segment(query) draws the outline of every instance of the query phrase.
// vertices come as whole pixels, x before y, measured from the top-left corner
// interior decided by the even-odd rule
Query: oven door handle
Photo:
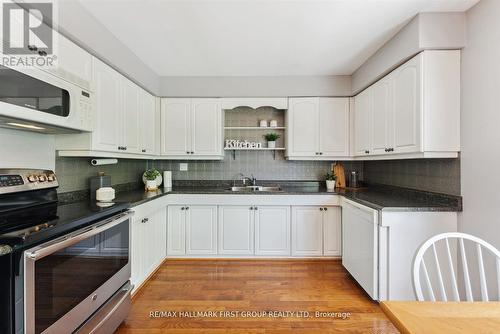
[[[133,216],[134,212],[130,210],[126,211],[86,228],[85,228],[67,236],[62,237],[36,247],[25,253],[25,257],[31,260],[35,261],[79,242],[83,240],[98,234],[119,224],[129,219]]]

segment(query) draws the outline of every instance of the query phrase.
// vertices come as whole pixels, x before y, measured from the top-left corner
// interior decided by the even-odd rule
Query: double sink
[[[282,192],[283,190],[278,186],[234,186],[228,189],[233,192],[246,192],[250,193],[255,192]]]

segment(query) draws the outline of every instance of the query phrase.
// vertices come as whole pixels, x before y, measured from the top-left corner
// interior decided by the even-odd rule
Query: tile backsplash
[[[460,159],[410,159],[408,160],[365,161],[363,166],[364,180],[368,182],[384,184],[426,191],[442,193],[454,195],[460,195],[461,190],[460,185]]]
[[[66,158],[56,157],[55,171],[58,178],[59,185],[58,192],[61,193],[89,189],[89,178],[96,175],[101,171],[111,176],[112,185],[129,183],[140,181],[142,173],[147,169],[147,160],[139,160],[119,159],[117,164],[110,165],[94,166],[90,164],[90,158]]]

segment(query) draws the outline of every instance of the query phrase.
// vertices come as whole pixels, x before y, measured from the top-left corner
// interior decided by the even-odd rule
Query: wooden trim
[[[167,258],[164,258],[158,265],[146,278],[140,285],[135,288],[131,294],[131,300],[134,301],[134,300],[138,294],[147,284],[151,279],[157,272],[165,263],[167,260]]]

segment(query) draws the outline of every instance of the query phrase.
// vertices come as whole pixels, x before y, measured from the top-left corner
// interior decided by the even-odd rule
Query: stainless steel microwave
[[[0,65],[0,127],[34,131],[45,133],[61,133],[84,132],[92,131],[92,116],[93,96],[90,92],[40,69],[33,68],[27,69],[14,69]]]

